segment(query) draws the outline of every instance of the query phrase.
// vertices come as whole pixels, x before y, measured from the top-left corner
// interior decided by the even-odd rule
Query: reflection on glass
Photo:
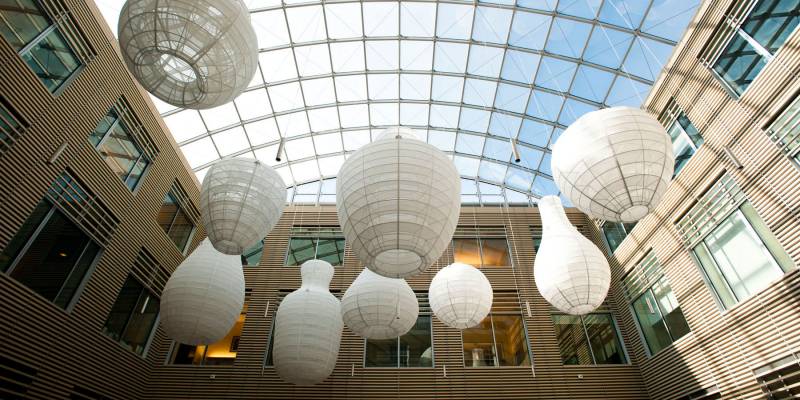
[[[328,262],[335,266],[342,265],[344,260],[345,244],[345,239],[338,237],[292,237],[290,239],[286,265],[291,266],[302,265],[305,261],[316,259],[323,260]]]
[[[637,222],[629,223],[621,223],[609,221],[605,221],[602,226],[601,229],[612,253],[614,252],[635,226]]]
[[[592,313],[582,316],[577,316],[558,314],[552,315],[563,364],[568,365],[617,364],[627,363],[617,331],[610,314],[606,313]]]
[[[699,147],[703,144],[703,139],[697,130],[688,119],[685,114],[681,112],[676,120],[672,124],[668,132],[671,138],[675,160],[673,176],[677,176],[680,171],[686,164]]]
[[[246,300],[243,309],[235,324],[225,337],[219,341],[206,346],[202,345],[196,346],[176,343],[171,360],[172,364],[213,365],[233,365],[238,351],[239,340],[241,336],[246,316],[247,306]]]
[[[464,366],[471,367],[497,366],[496,358],[494,352],[494,341],[493,337],[491,317],[487,316],[478,326],[462,330],[462,336],[464,356]]]
[[[121,120],[113,108],[98,124],[94,131],[89,135],[89,142],[93,144],[109,166],[132,191],[136,187],[149,163],[149,161],[135,140],[125,124]]]
[[[800,1],[796,0],[760,0],[742,25],[741,29],[771,53],[775,54],[794,30],[800,21]]]
[[[454,258],[455,262],[462,263],[478,267],[481,265],[481,260],[479,243],[477,238],[453,238]]]
[[[410,331],[396,339],[378,340],[366,340],[364,363],[366,367],[410,368],[415,367],[433,367],[431,332],[431,315],[420,315]]]
[[[507,240],[504,238],[453,238],[454,257],[454,261],[474,266],[478,268],[489,266],[507,266],[511,265]]]
[[[621,364],[625,362],[625,358],[610,314],[590,314],[582,317],[589,340],[596,364]]]
[[[530,365],[527,337],[522,319],[519,315],[489,314],[478,326],[463,330],[462,335],[464,358],[464,366],[469,367],[516,366]]]
[[[164,198],[162,206],[158,215],[158,221],[160,225],[180,251],[184,251],[194,230],[194,225],[182,209],[172,193],[167,192]]]
[[[118,341],[126,347],[138,354],[142,354],[147,343],[153,331],[159,310],[159,301],[140,283],[133,277],[129,276],[119,293],[106,321],[103,331],[113,339]]]
[[[579,316],[555,314],[552,316],[556,334],[563,365],[590,365],[594,363],[586,340],[586,336]]]
[[[511,265],[509,256],[507,240],[504,238],[482,238],[481,241],[482,256],[483,266],[507,266]]]
[[[262,257],[264,244],[263,241],[260,241],[252,247],[245,250],[241,256],[242,264],[244,266],[254,266],[258,265]]]

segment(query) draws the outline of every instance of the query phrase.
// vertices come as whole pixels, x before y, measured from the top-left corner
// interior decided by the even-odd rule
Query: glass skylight
[[[332,203],[335,199],[335,176],[348,155],[373,139],[385,126],[402,125],[417,129],[428,142],[451,155],[462,177],[462,201],[466,204],[529,203],[542,195],[558,193],[549,168],[551,147],[563,130],[584,113],[614,105],[640,106],[693,16],[700,0],[530,0],[481,2],[395,1],[341,1],[325,4],[313,1],[246,0],[259,43],[259,70],[247,91],[231,103],[206,111],[178,109],[153,99],[169,128],[201,181],[209,165],[222,157],[255,157],[275,167],[287,184],[287,201],[299,203]],[[97,0],[98,5],[115,33],[122,0]],[[521,162],[514,163],[510,139],[516,140]],[[281,139],[285,144],[280,163],[275,159]]]

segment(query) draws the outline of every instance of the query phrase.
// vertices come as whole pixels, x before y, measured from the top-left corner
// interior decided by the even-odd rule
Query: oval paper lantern
[[[248,8],[239,0],[128,0],[121,10],[118,26],[118,35],[121,52],[127,67],[144,89],[163,101],[177,107],[205,109],[222,105],[231,101],[243,91],[251,81],[257,69],[258,53],[256,34],[251,25]]]
[[[429,300],[432,311],[445,325],[459,329],[466,329],[478,325],[490,312],[493,299],[493,292],[490,282],[480,270],[470,265],[459,263],[454,263],[438,271],[431,282],[429,290]]]
[[[404,279],[386,278],[365,268],[342,296],[342,317],[345,325],[356,334],[367,339],[389,339],[398,337],[408,332],[415,325],[419,311],[417,296]]]
[[[235,158],[217,161],[209,169],[204,178],[200,198],[201,213],[208,237],[217,250],[226,254],[239,255],[263,239],[272,229],[281,217],[285,204],[286,188],[283,180],[271,167],[256,160],[250,159]]]
[[[245,294],[245,283],[240,256],[222,254],[214,249],[209,240],[205,239],[177,268],[167,282],[162,292],[160,303],[160,322],[169,337],[181,343],[192,345],[200,345],[213,343],[223,339],[235,324],[242,310]]]
[[[534,278],[539,291],[550,304],[561,311],[569,314],[580,315],[588,313],[600,306],[606,297],[610,283],[610,270],[608,262],[602,252],[589,240],[579,233],[569,221],[557,196],[545,196],[539,200],[538,205],[543,225],[542,240],[534,261]]]
[[[425,270],[437,260],[449,245],[456,226],[460,210],[460,181],[458,172],[450,159],[434,146],[417,139],[413,131],[406,128],[389,128],[375,141],[364,146],[348,158],[339,172],[337,182],[337,213],[344,235],[356,256],[371,270],[385,277],[403,278],[415,275]]]
[[[273,359],[276,371],[283,380],[301,386],[310,386],[324,381],[333,371],[338,355],[343,326],[340,301],[330,293],[328,287],[334,273],[333,267],[327,262],[320,260],[310,260],[301,265],[302,286],[297,290],[287,295],[279,305],[275,319],[273,351]]]
[[[674,167],[674,156],[670,137],[658,121],[643,110],[626,107],[613,107],[587,113],[574,122],[560,137],[553,147],[551,165],[554,179],[563,194],[580,210],[591,217],[616,222],[635,222],[647,215],[657,206],[671,181]]]

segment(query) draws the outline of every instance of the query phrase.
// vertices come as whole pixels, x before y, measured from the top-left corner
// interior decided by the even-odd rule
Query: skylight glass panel
[[[520,7],[524,7],[548,11],[554,11],[558,1],[559,0],[518,0],[517,3]]]
[[[370,104],[370,110],[371,126],[382,126],[399,125],[399,105],[396,103],[380,103],[376,104]]]
[[[505,59],[502,66],[501,78],[511,80],[528,84],[532,83],[537,70],[540,58],[539,54],[535,54],[514,50],[507,50],[505,54]]]
[[[577,68],[577,63],[550,57],[544,57],[541,62],[535,80],[536,85],[558,91],[565,92],[569,90],[572,80]]]
[[[529,147],[524,145],[518,144],[517,148],[520,154],[521,161],[517,165],[533,170],[538,170],[541,161],[543,156],[543,152],[539,150],[535,149]]]
[[[317,132],[338,129],[340,128],[337,107],[324,107],[326,108],[310,109],[307,111],[311,132]]]
[[[427,104],[407,103],[400,103],[400,122],[402,125],[413,126],[420,126],[427,125],[428,121],[428,115],[429,107]]]
[[[459,120],[458,128],[465,130],[468,130],[476,132],[484,132],[488,129],[491,113],[485,110],[472,108],[465,106],[461,108],[461,116]]]
[[[504,49],[495,47],[476,45],[471,45],[469,57],[467,73],[471,74],[495,78],[499,77],[503,59]]]
[[[371,100],[394,99],[399,98],[399,74],[368,74],[368,83],[369,97]]]
[[[519,113],[524,113],[527,105],[529,95],[531,91],[529,88],[504,83],[500,83],[498,86],[494,107],[499,109]]]
[[[400,74],[400,99],[423,100],[430,98],[431,82],[431,75],[427,74]]]
[[[321,185],[321,181],[311,182],[297,185],[295,190],[295,194],[300,195],[306,195],[315,194],[319,193]]]
[[[283,10],[274,10],[272,11],[267,11],[251,13],[251,22],[257,37],[259,48],[269,48],[286,44],[290,42],[289,36],[289,32],[287,28]]]
[[[401,23],[400,30],[401,35],[407,37],[433,37],[436,14],[436,5],[432,3],[401,2],[401,14],[400,19]]]
[[[428,143],[436,147],[441,150],[446,152],[450,152],[454,151],[455,146],[456,134],[455,132],[446,131],[430,130],[428,137]]]
[[[289,82],[291,83],[282,84],[268,87],[268,91],[276,112],[280,112],[300,108],[304,106],[301,88],[300,84],[297,82]]]
[[[598,109],[598,107],[575,99],[567,99],[558,121],[560,123],[566,126],[568,126],[584,114]]]
[[[467,78],[465,84],[463,99],[464,103],[482,106],[486,107],[491,106],[494,100],[497,83],[491,81],[479,79],[475,79]]]
[[[474,22],[474,26],[472,34],[472,39],[479,42],[506,43],[508,36],[512,15],[512,10],[490,7],[478,6],[475,15]]]
[[[365,46],[367,61],[367,69],[372,71],[377,70],[395,70],[399,68],[399,45],[398,41],[392,40],[369,40],[365,42]]]
[[[325,17],[327,24],[327,31],[329,38],[334,39],[359,38],[362,37],[361,8],[360,2],[349,3],[325,4]]]
[[[608,28],[598,25],[594,30],[587,46],[584,56],[584,60],[610,68],[619,68],[631,44],[633,38],[632,34],[614,29]]]
[[[164,117],[164,121],[172,134],[176,142],[180,143],[184,141],[198,136],[206,132],[206,128],[197,110],[184,110]]]
[[[235,101],[237,111],[242,120],[247,120],[266,115],[272,113],[266,89],[257,89],[242,93]]]
[[[365,62],[364,47],[361,41],[356,41],[354,42],[332,43],[330,45],[330,53],[332,61],[332,67],[334,72],[342,72],[363,71],[365,68]]]
[[[515,15],[509,38],[509,44],[534,50],[540,50],[544,49],[545,43],[552,20],[552,16],[528,12],[518,11]]]
[[[552,149],[553,146],[564,131],[564,129],[562,128],[555,128],[552,133],[550,141],[548,145],[548,148]]]
[[[475,181],[471,179],[465,179],[463,178],[459,181],[461,181],[461,195],[477,194],[478,192],[477,185],[476,181]]]
[[[641,30],[647,33],[674,41],[678,41],[693,17],[699,4],[700,0],[654,0],[642,25]]]
[[[318,162],[321,173],[323,177],[335,177],[338,173],[341,167],[345,160],[344,156],[339,155],[330,156],[319,158]]]
[[[564,14],[576,16],[588,19],[594,19],[603,1],[604,0],[561,0],[558,4],[557,11]],[[634,0],[642,3],[646,3],[646,0]]]
[[[490,138],[486,140],[483,152],[484,157],[500,161],[506,162],[510,160],[511,154],[511,149],[509,141]]]
[[[518,140],[536,146],[542,147],[542,148],[546,147],[553,129],[552,125],[547,124],[529,119],[525,119],[522,124],[518,137]]]
[[[570,92],[575,95],[595,102],[603,102],[616,75],[615,74],[585,65],[581,65],[578,70]]]
[[[219,155],[211,139],[207,137],[186,144],[182,146],[182,149],[189,165],[193,168],[199,167],[219,159]]]
[[[429,123],[432,127],[455,128],[458,126],[460,111],[460,107],[455,106],[432,104],[430,110]]]
[[[456,152],[466,154],[478,156],[482,155],[485,137],[481,136],[461,133],[457,136],[455,148]]]
[[[298,68],[300,75],[304,77],[331,73],[331,63],[327,43],[307,46],[299,46],[294,48]]]
[[[251,145],[256,146],[278,140],[280,137],[276,123],[273,117],[246,124],[243,126],[248,136]]]
[[[479,192],[483,195],[502,195],[503,191],[501,187],[497,185],[484,182],[478,182],[478,188]]]
[[[278,148],[278,144],[275,144],[267,146],[261,147],[255,149],[254,152],[255,157],[260,161],[272,166],[279,164],[279,162],[275,160]],[[285,157],[285,149],[283,155],[282,153],[282,157]],[[285,161],[285,158],[282,160]]]
[[[290,137],[302,135],[311,132],[308,123],[308,119],[305,111],[299,111],[293,113],[277,116],[276,121],[279,130],[282,134],[283,137]]]
[[[213,135],[212,138],[217,149],[222,157],[228,156],[237,152],[240,152],[251,147],[243,128],[240,125],[231,129],[226,130]]]
[[[555,94],[538,90],[534,90],[531,94],[526,113],[531,116],[550,121],[556,121],[562,106],[564,98],[560,95]]]
[[[546,50],[558,54],[574,58],[580,58],[582,54],[588,38],[592,30],[592,25],[564,18],[555,18],[547,41]]]
[[[515,116],[494,112],[492,115],[489,130],[490,134],[509,138],[517,136],[518,131],[520,127],[522,119]]]
[[[344,128],[365,127],[369,125],[369,110],[367,104],[358,104],[354,105],[339,106],[339,113],[341,120],[342,127]]]
[[[484,159],[481,161],[479,170],[478,177],[482,179],[497,182],[503,182],[507,169],[507,164],[502,164],[494,162],[488,161]]]
[[[421,41],[401,40],[400,43],[401,47],[400,60],[400,68],[406,70],[423,70],[430,71],[432,67],[433,57],[433,41]]]
[[[649,6],[649,1],[608,0],[605,0],[599,15],[599,20],[603,22],[630,29],[638,29]]]
[[[262,76],[262,72],[260,67],[257,63],[256,67],[256,71],[247,87],[249,89],[257,86],[262,87],[265,83]],[[151,98],[153,98],[157,108],[159,109],[159,112],[163,113],[167,111],[176,108],[163,102],[162,102],[151,95]]]
[[[338,153],[343,151],[342,137],[340,133],[329,133],[331,134],[314,135],[313,138],[314,145],[317,150],[317,154],[325,154]]]
[[[280,0],[249,0],[245,3],[250,10],[256,10],[269,7],[278,6],[282,3]]]
[[[316,159],[309,160],[297,163],[291,163],[289,166],[295,182],[307,182],[321,177],[320,170]],[[316,197],[312,197],[312,202],[316,201]]]
[[[259,64],[270,67],[265,69],[264,80],[268,83],[281,81],[289,79],[297,78],[297,70],[295,66],[293,51],[288,49],[273,50],[259,53]]]
[[[460,43],[440,42],[436,42],[434,61],[434,70],[441,72],[464,73],[466,68],[469,45]]]
[[[433,100],[439,101],[460,102],[463,90],[464,78],[458,77],[439,75],[433,75],[432,90],[431,96]]]
[[[313,6],[295,7],[285,9],[291,37],[293,43],[301,43],[326,39],[326,31],[323,14],[322,6],[317,5]]]
[[[471,34],[474,12],[475,8],[471,5],[467,5],[443,3],[438,3],[438,9],[436,25],[436,37],[466,40],[470,38]]]
[[[517,168],[512,167],[508,168],[506,177],[504,181],[505,184],[513,188],[524,191],[528,191],[530,188],[534,178],[534,175],[531,173]]]
[[[618,76],[612,88],[606,101],[606,104],[610,106],[624,106],[639,107],[643,102],[643,100],[647,95],[651,87],[648,85],[634,80],[624,76]]]
[[[312,137],[305,137],[290,140],[286,140],[284,148],[288,161],[295,161],[307,158],[313,156],[315,153]]]
[[[398,2],[363,2],[363,16],[364,32],[366,36],[396,36],[399,34],[398,27]]]
[[[533,185],[531,191],[536,195],[540,197],[548,195],[557,195],[560,191],[552,180],[543,176],[538,176],[533,180]]]
[[[653,81],[657,78],[667,60],[672,52],[672,46],[649,39],[639,37],[635,39],[627,57],[623,65],[623,69],[629,73],[648,80]]]
[[[369,130],[359,130],[357,131],[348,131],[342,133],[342,138],[344,146],[345,151],[356,151],[364,145],[370,143],[370,134]]]
[[[457,155],[453,157],[453,161],[457,169],[462,176],[467,176],[476,177],[478,173],[478,168],[480,164],[480,159],[468,157],[460,156]]]
[[[201,110],[200,113],[207,128],[212,131],[237,123],[239,120],[233,103],[227,103],[227,104],[209,109]]]
[[[148,96],[150,97],[159,113],[166,113],[177,109],[178,108],[170,104],[164,102],[152,95]],[[257,72],[253,79],[254,82],[263,83],[258,72]],[[252,82],[248,87],[253,86]]]
[[[303,93],[309,93],[306,97],[306,104],[309,106],[313,106],[325,104],[330,104],[336,101],[333,78],[319,78],[317,79],[310,79],[301,81]]]
[[[350,76],[337,76],[335,79],[335,85],[337,97],[339,102],[344,102],[364,100],[367,99],[366,75],[352,75]]]
[[[548,152],[543,154],[542,160],[539,166],[539,171],[551,176],[552,176],[551,165],[551,160],[552,154]]]
[[[280,175],[284,182],[288,185],[293,185],[295,182],[288,166],[289,165],[281,167],[275,168],[275,171]]]

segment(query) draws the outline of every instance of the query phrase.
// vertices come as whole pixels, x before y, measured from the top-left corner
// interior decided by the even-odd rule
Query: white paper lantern
[[[606,258],[597,246],[578,232],[576,228],[570,223],[557,196],[545,196],[539,200],[538,205],[543,225],[542,240],[534,261],[534,272],[535,282],[542,296],[553,306],[563,312],[575,315],[587,314],[600,306],[606,297],[610,283],[610,268]]]
[[[342,296],[342,317],[345,325],[356,334],[367,339],[389,339],[398,337],[408,332],[415,325],[419,311],[417,296],[404,279],[387,278],[377,274],[365,268]]]
[[[129,70],[146,90],[165,102],[180,107],[199,109],[211,108],[230,102],[243,91],[252,80],[257,68],[258,54],[257,39],[251,23],[248,8],[239,0],[128,0],[121,10],[118,27],[118,35],[121,52]]]
[[[334,273],[333,267],[327,262],[320,260],[310,260],[301,265],[302,286],[285,297],[278,307],[275,319],[273,351],[273,359],[276,371],[283,380],[301,386],[310,386],[324,381],[333,371],[338,355],[343,326],[340,301],[330,293],[328,287]]]
[[[162,292],[160,303],[160,322],[169,337],[181,343],[192,345],[200,345],[214,343],[224,338],[235,324],[242,310],[245,294],[245,283],[240,256],[222,254],[214,249],[209,240],[205,239],[177,268],[167,282]]]
[[[670,183],[674,166],[674,156],[670,137],[658,121],[643,110],[626,107],[614,107],[587,113],[574,122],[560,137],[553,147],[551,165],[554,179],[563,194],[579,209],[591,217],[616,222],[634,222],[644,217],[657,206]]]
[[[417,139],[413,131],[407,128],[389,128],[375,141],[366,145],[349,157],[340,170],[337,181],[337,212],[344,235],[357,257],[374,272],[390,278],[405,278],[424,271],[437,260],[449,245],[456,226],[460,210],[460,181],[458,172],[450,159],[434,146]]]
[[[200,206],[206,233],[216,249],[222,253],[239,255],[263,239],[272,229],[281,217],[285,205],[286,187],[280,175],[267,165],[252,159],[235,158],[221,160],[212,165],[204,177],[200,199]]]
[[[493,299],[493,292],[490,282],[480,270],[470,265],[459,263],[454,263],[438,271],[431,282],[429,290],[429,300],[432,311],[445,325],[459,329],[467,329],[478,325],[490,312]]]

